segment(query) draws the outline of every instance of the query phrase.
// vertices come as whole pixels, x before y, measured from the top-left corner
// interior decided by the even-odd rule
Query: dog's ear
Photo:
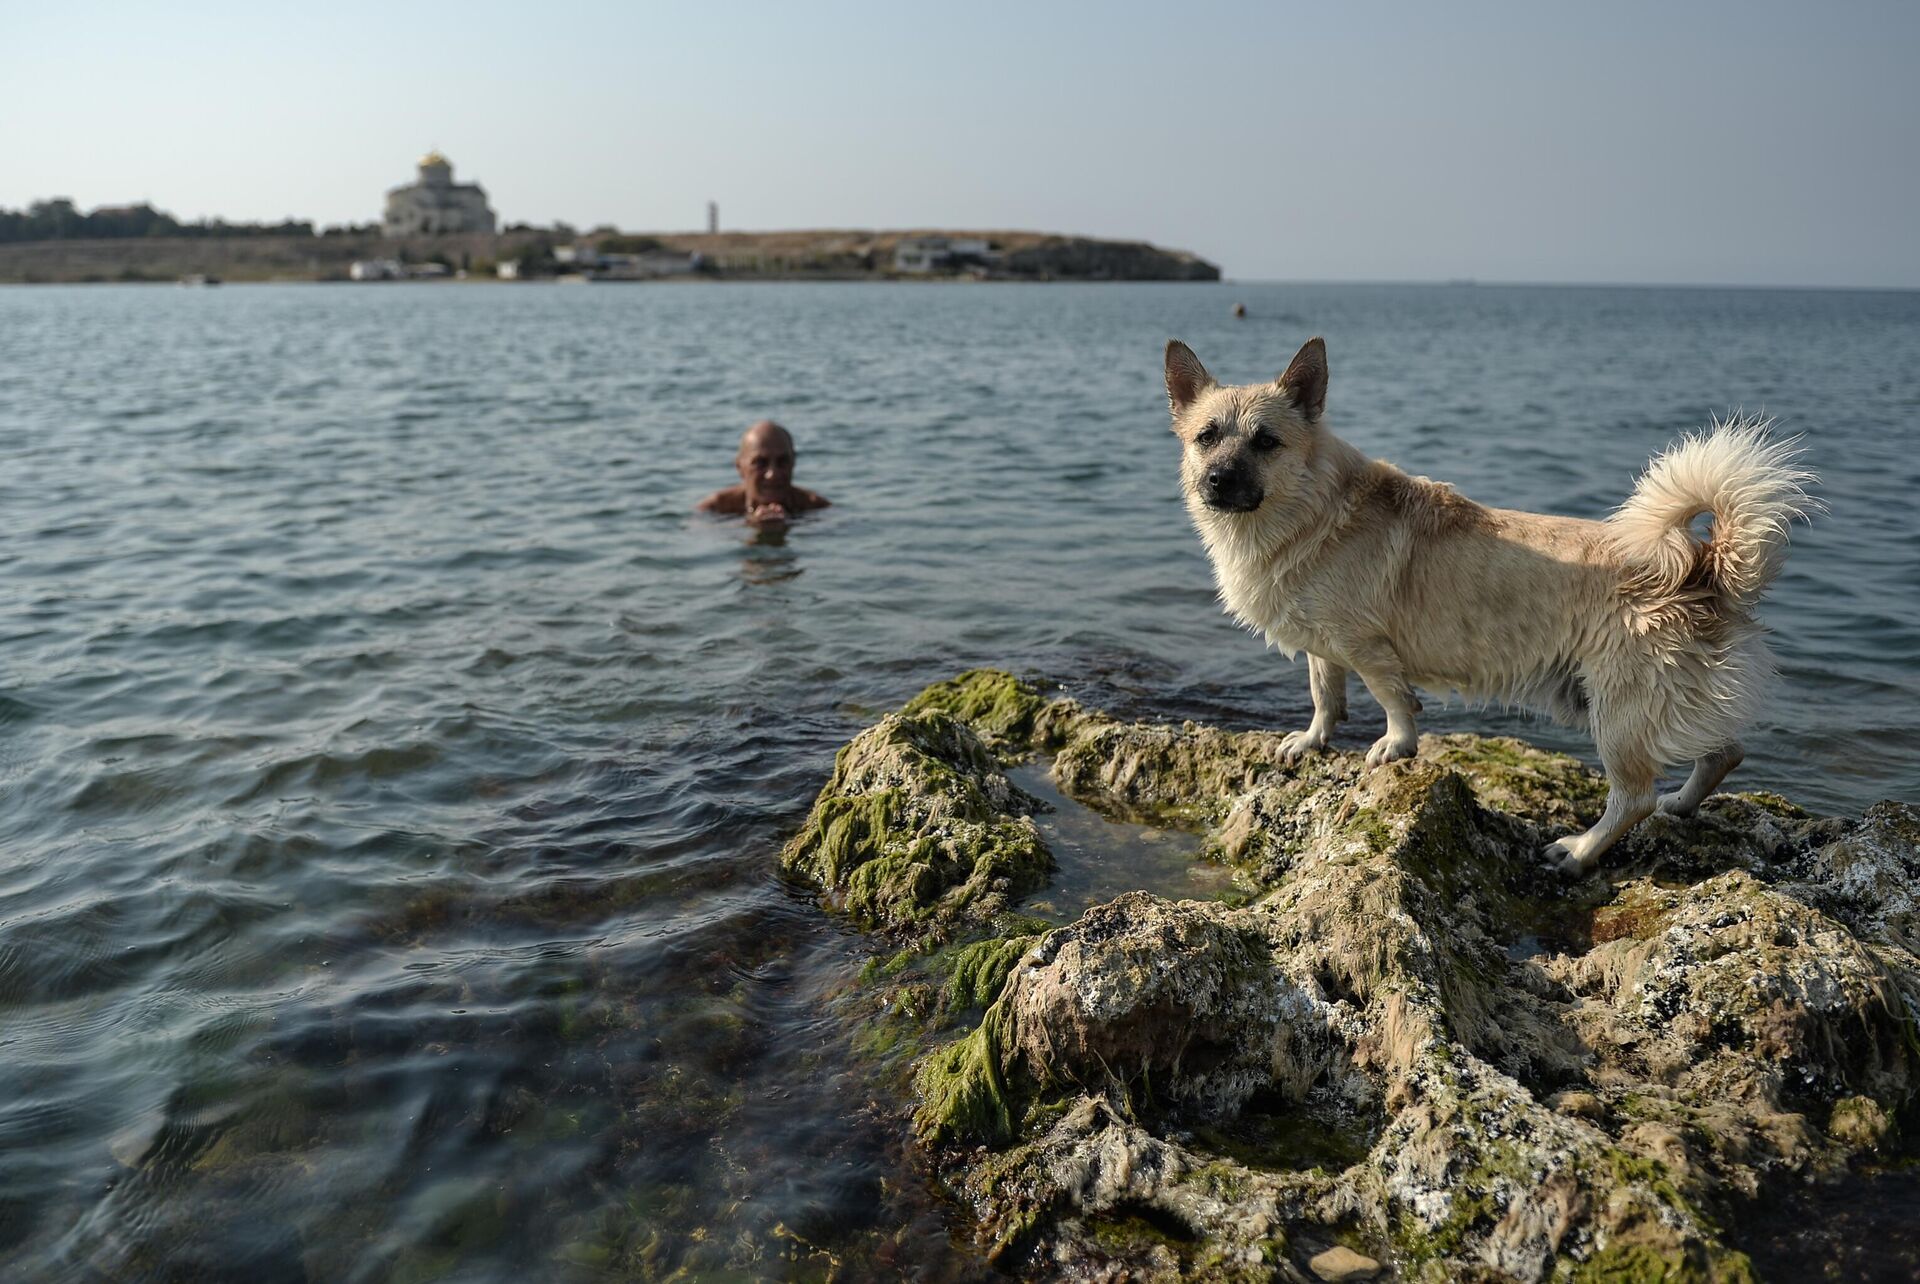
[[[1176,339],[1168,342],[1165,354],[1165,374],[1167,391],[1171,410],[1176,416],[1196,399],[1199,394],[1216,385],[1215,381],[1198,358],[1188,346]]]
[[[1324,409],[1328,381],[1328,369],[1324,340],[1317,336],[1308,340],[1294,357],[1279,381],[1280,387],[1288,393],[1293,405],[1303,413],[1309,422],[1317,421]]]

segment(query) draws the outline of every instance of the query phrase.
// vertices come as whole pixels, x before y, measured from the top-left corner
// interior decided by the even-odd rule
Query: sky
[[[569,4],[550,8],[488,3],[142,4],[0,0],[0,208],[66,195],[85,207],[146,201],[181,218],[370,222],[429,147],[449,155],[459,181],[482,183],[502,220],[677,231],[702,227],[710,198],[728,229],[815,227],[1029,229],[1152,241],[1201,253],[1235,279],[1504,281],[1920,287],[1920,5],[1909,3],[1480,4],[1476,3],[901,4]]]

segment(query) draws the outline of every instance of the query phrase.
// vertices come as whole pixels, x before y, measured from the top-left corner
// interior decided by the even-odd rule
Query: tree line
[[[145,204],[117,207],[100,207],[83,214],[70,199],[56,198],[34,202],[24,211],[0,209],[0,243],[53,240],[114,239],[152,237],[204,237],[313,236],[316,230],[310,221],[289,219],[278,223],[231,223],[216,218],[187,223]]]

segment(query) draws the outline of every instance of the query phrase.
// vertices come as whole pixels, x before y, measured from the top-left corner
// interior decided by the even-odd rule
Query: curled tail
[[[1791,521],[1809,516],[1818,506],[1804,491],[1815,475],[1797,466],[1799,452],[1794,440],[1774,441],[1767,436],[1771,420],[1741,418],[1715,423],[1709,433],[1690,436],[1653,460],[1630,496],[1607,520],[1614,542],[1628,561],[1645,569],[1647,586],[1669,595],[1692,585],[1706,588],[1735,610],[1750,611],[1783,563]],[[1695,537],[1689,524],[1703,512],[1712,515],[1712,529],[1705,543]]]

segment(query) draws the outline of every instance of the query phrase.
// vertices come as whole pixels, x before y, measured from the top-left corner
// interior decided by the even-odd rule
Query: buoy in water
[[[1235,318],[1245,318],[1247,315],[1247,309],[1245,303],[1237,303],[1233,306],[1232,313]]]

